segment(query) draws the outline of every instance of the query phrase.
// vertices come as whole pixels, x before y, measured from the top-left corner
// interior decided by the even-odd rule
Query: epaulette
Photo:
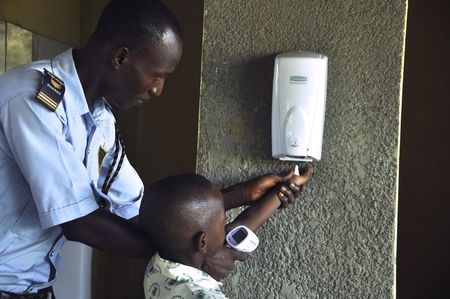
[[[63,81],[52,73],[45,69],[44,68],[44,73],[42,79],[42,83],[40,88],[38,91],[36,98],[38,101],[51,111],[53,112],[56,110],[64,95],[65,90],[65,86]]]

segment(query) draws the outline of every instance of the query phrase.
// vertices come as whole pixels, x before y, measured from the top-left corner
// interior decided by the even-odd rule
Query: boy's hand
[[[312,165],[308,164],[306,169],[299,175],[293,175],[287,183],[289,185],[281,185],[277,194],[281,202],[280,208],[284,208],[293,203],[303,189],[304,186],[310,179],[314,169]]]
[[[294,175],[293,169],[286,171],[279,174],[269,173],[229,187],[223,190],[225,207],[226,210],[245,205],[251,205],[278,186],[284,185],[287,191],[283,193],[284,197],[280,194],[278,195],[283,207],[295,201],[295,198],[299,197],[299,196],[304,184],[308,181],[311,173],[307,169],[306,176],[303,174],[299,176]],[[308,166],[308,169],[312,171],[312,166]]]
[[[236,260],[243,261],[247,258],[247,254],[235,250],[224,245],[214,257],[208,258],[206,265],[202,270],[206,272],[210,275],[216,280],[220,280],[228,276],[234,269]]]
[[[301,190],[301,188],[291,183],[293,185],[289,187],[292,189],[287,188],[285,185],[282,185],[278,188],[276,188],[277,195],[281,203],[280,207],[278,208],[282,209],[295,202],[295,200],[296,196],[295,196],[293,191],[291,190],[295,190],[298,194]]]
[[[293,183],[298,186],[302,186],[306,184],[309,180],[314,170],[314,167],[311,165],[313,164],[308,164],[306,169],[299,175],[294,175],[290,181],[292,183]]]

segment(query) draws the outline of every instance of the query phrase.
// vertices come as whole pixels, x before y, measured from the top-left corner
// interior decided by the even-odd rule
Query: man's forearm
[[[67,239],[83,243],[97,249],[120,255],[138,258],[149,258],[155,253],[155,249],[148,238],[138,225],[102,209],[98,209],[90,214],[78,219],[62,224],[61,227]]]
[[[248,201],[248,197],[246,193],[245,189],[242,183],[238,183],[227,188],[221,190],[222,193],[224,198],[224,204],[225,210],[227,210],[245,205],[250,204],[246,201]]]

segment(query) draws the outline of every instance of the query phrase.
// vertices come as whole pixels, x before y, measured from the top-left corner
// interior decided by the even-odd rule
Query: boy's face
[[[223,198],[222,194],[218,189],[213,192],[209,195],[215,198],[212,201],[211,208],[213,212],[210,218],[208,229],[206,232],[207,242],[207,256],[213,256],[223,247],[225,239],[225,212]]]

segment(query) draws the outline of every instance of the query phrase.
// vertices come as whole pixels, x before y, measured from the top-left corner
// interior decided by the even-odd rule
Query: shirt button
[[[51,257],[55,256],[54,255],[54,251],[52,250],[49,255]]]

